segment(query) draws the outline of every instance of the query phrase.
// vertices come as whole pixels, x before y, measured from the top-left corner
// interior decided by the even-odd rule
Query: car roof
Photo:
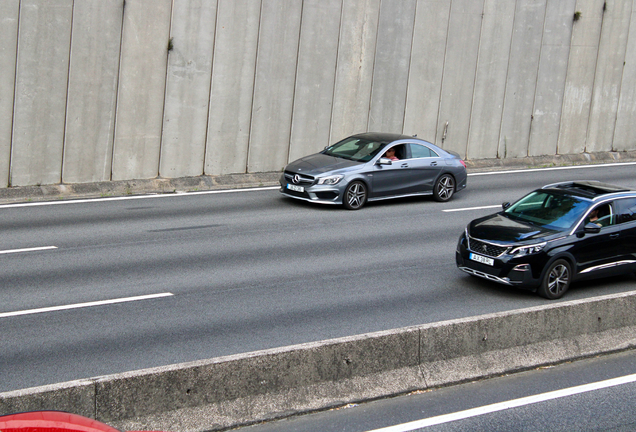
[[[628,188],[598,181],[572,181],[568,182],[564,182],[551,184],[542,187],[542,189],[549,189],[572,195],[579,197],[595,200],[603,198],[610,194],[615,194],[625,192],[636,192]]]
[[[401,134],[392,133],[376,132],[368,132],[364,133],[360,133],[352,136],[362,138],[377,142],[386,143],[392,142],[397,140],[408,139],[417,139],[417,138]]]

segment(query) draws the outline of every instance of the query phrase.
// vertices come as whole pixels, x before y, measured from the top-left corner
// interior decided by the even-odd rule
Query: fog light
[[[517,271],[522,272],[531,270],[530,269],[530,265],[528,264],[522,264],[515,266],[513,269],[513,271]]]

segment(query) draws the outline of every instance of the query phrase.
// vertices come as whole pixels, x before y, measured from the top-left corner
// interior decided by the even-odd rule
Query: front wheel
[[[548,299],[557,299],[562,297],[568,289],[572,278],[571,266],[565,259],[558,259],[552,263],[546,272],[537,293],[541,296]]]
[[[353,181],[355,182],[350,183],[345,190],[343,202],[344,207],[350,210],[357,210],[361,208],[366,202],[368,193],[366,185],[362,182],[358,181]]]
[[[450,200],[453,195],[455,191],[455,181],[453,177],[449,174],[443,174],[435,183],[433,192],[433,196],[436,201],[443,202]]]

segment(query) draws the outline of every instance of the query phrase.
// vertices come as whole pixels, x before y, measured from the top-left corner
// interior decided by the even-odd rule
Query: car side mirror
[[[602,228],[598,225],[594,223],[590,222],[591,223],[587,223],[584,228],[584,233],[593,234],[599,233],[601,229]]]
[[[378,165],[392,165],[392,161],[391,160],[387,158],[381,157],[377,162]]]
[[[511,203],[509,202],[505,202],[503,203],[502,204],[502,209],[505,210],[511,206]]]

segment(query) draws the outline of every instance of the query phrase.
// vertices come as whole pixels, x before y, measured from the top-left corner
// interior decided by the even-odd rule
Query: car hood
[[[352,161],[327,155],[320,153],[307,156],[290,163],[285,169],[287,171],[303,173],[309,175],[316,175],[349,167],[362,165],[361,162]]]
[[[544,241],[550,239],[555,236],[559,235],[559,232],[521,221],[511,219],[502,213],[499,213],[474,220],[469,224],[469,234],[474,238],[499,242],[530,242],[540,240]]]

